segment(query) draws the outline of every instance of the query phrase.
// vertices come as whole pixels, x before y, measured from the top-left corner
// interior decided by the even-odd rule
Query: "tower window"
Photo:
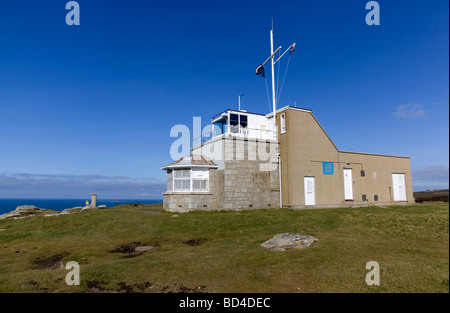
[[[284,113],[280,115],[280,133],[282,134],[286,132],[286,124],[285,115]]]

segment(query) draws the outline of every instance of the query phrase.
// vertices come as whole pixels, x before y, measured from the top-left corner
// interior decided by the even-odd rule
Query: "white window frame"
[[[172,191],[175,192],[187,192],[191,191],[191,173],[190,168],[180,168],[178,169],[173,169],[173,186]],[[177,189],[175,188],[176,184],[177,181],[181,182],[181,185],[183,185],[182,181],[183,182],[189,182],[189,189]],[[179,173],[182,171],[189,171],[187,176],[183,175],[185,174],[181,175],[181,177],[177,177],[177,173]]]
[[[285,113],[282,113],[280,116],[280,134],[284,134],[286,131],[286,124]]]
[[[207,168],[191,168],[191,192],[208,192],[209,190],[209,169]],[[194,189],[194,181],[200,181],[200,187],[199,189]],[[205,187],[201,188],[202,183],[201,182],[206,182],[204,183]]]
[[[170,170],[167,170],[167,190],[165,191],[169,192],[172,192],[174,188],[173,177],[174,174],[172,169],[168,169]]]
[[[209,192],[209,168],[199,168],[193,167],[195,168],[172,168],[172,190],[167,192],[176,192],[174,193],[183,192],[198,192],[200,193],[205,192]],[[184,189],[180,190],[175,188],[175,181],[189,181],[189,189]],[[205,188],[194,189],[194,181],[205,181]],[[189,177],[181,175],[185,177],[177,177],[176,173],[181,170],[189,170]],[[201,173],[196,173],[198,169],[202,169],[205,173],[202,175],[198,175]],[[168,178],[169,180],[169,175]]]

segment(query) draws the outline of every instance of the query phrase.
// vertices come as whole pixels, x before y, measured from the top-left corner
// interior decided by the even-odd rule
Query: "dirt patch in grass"
[[[206,292],[206,286],[202,286],[188,287],[181,283],[175,283],[171,285],[155,286],[151,283],[147,281],[133,284],[129,284],[123,281],[117,283],[117,287],[105,287],[110,282],[104,281],[86,281],[89,292],[94,293],[146,293],[150,292],[163,293],[202,293]]]
[[[38,290],[40,289],[40,285],[37,281],[33,280],[30,280],[23,283],[19,283],[18,285],[24,290]]]
[[[207,292],[206,290],[206,286],[188,287],[180,283],[174,283],[176,284],[163,286],[159,292],[168,293],[203,293]]]
[[[135,249],[140,243],[136,242],[132,242],[134,243],[124,244],[123,244],[116,248],[109,251],[111,253],[123,253],[127,254],[130,253],[134,253]]]
[[[159,243],[155,242],[153,243],[149,243],[133,242],[131,243],[123,244],[114,249],[108,251],[111,253],[118,253],[125,254],[124,258],[131,258],[136,257],[143,254],[143,253],[154,249],[158,247]]]
[[[147,292],[154,288],[154,287],[151,283],[147,281],[142,283],[138,283],[129,285],[125,282],[124,283],[123,281],[118,283],[118,286],[117,291],[119,292],[134,293]]]
[[[122,281],[117,284],[117,287],[109,288],[103,286],[110,282],[104,281],[87,281],[87,286],[90,292],[95,293],[136,293],[145,292],[153,288],[152,284],[148,281],[141,283],[132,284],[128,285],[127,283]]]
[[[118,292],[117,290],[111,289],[106,288],[101,285],[104,285],[109,283],[106,281],[88,281],[86,282],[88,289],[89,287],[89,292],[96,293],[107,293]]]
[[[192,239],[184,241],[182,242],[185,244],[191,246],[198,246],[204,243],[207,240],[204,238],[194,238],[196,239]]]
[[[64,268],[64,265],[62,261],[66,256],[70,255],[70,253],[60,253],[62,254],[58,254],[48,257],[44,257],[36,258],[33,262],[33,268],[43,270],[49,270],[60,269]]]

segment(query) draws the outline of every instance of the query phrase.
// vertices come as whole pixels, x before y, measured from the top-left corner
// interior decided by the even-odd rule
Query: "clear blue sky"
[[[201,116],[203,125],[208,124],[212,116],[228,108],[237,108],[237,96],[243,92],[242,108],[253,112],[270,113],[264,80],[254,74],[255,67],[268,57],[270,20],[274,17],[275,45],[286,47],[293,42],[298,43],[291,59],[279,106],[292,105],[311,109],[339,150],[411,156],[414,190],[449,187],[449,9],[447,1],[380,1],[380,26],[368,26],[365,22],[367,1],[158,1],[140,0],[94,1],[80,0],[81,26],[68,26],[65,22],[67,1],[0,1],[0,197],[83,198],[96,190],[104,198],[161,198],[166,174],[159,168],[171,162],[170,147],[175,139],[170,137],[170,129],[178,123],[192,127],[193,116]],[[288,59],[283,59],[281,76]]]

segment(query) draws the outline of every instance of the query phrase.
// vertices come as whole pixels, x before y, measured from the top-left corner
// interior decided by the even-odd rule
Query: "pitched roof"
[[[192,167],[198,167],[217,168],[217,165],[209,158],[205,156],[201,155],[188,155],[168,165],[162,167],[161,169],[164,170],[171,168]]]

